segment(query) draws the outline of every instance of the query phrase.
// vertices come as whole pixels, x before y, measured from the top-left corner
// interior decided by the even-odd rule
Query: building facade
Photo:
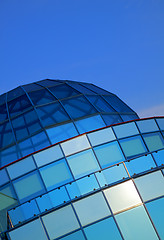
[[[164,239],[164,223],[163,219],[164,201],[164,117],[158,117],[143,119],[139,119],[137,114],[115,95],[92,84],[69,81],[53,80],[45,80],[22,86],[0,96],[0,130],[1,134],[0,151],[0,233],[1,239],[14,240],[32,240],[36,239],[47,240],[113,240]]]

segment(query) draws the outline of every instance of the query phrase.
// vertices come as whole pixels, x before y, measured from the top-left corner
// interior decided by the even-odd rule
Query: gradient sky
[[[142,117],[164,115],[164,0],[0,0],[0,94],[21,85],[32,82],[48,78],[57,79],[65,79],[90,82],[116,94],[132,108]]]

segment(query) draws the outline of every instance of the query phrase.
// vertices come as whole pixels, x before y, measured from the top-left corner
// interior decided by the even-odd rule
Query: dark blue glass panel
[[[25,89],[25,91],[29,92],[38,90],[43,89],[43,87],[38,85],[34,83],[30,83],[32,84],[23,85],[23,89]]]
[[[153,155],[158,166],[164,165],[164,150],[159,150],[161,151],[155,152],[154,151]]]
[[[15,145],[11,147],[4,150],[0,152],[0,165],[1,167],[6,165],[16,160],[21,157],[20,154],[17,149]]]
[[[5,103],[6,101],[6,93],[1,95],[0,96],[0,105]]]
[[[79,84],[81,83],[73,82],[69,82],[68,84],[80,92],[84,94],[96,94],[94,92],[85,87],[81,85]]]
[[[120,115],[123,120],[124,121],[128,121],[138,119],[138,116],[135,114],[122,114]]]
[[[78,231],[76,232],[71,234],[65,237],[61,238],[61,240],[85,240],[84,236],[82,232],[83,231]]]
[[[146,204],[146,206],[150,215],[157,230],[159,234],[161,239],[164,239],[164,214],[163,216],[164,210],[164,198],[161,198],[159,199]]]
[[[92,84],[86,83],[82,83],[80,84],[88,88],[96,93],[101,94],[109,94],[109,92],[103,89]]]
[[[1,169],[3,170],[0,170],[0,185],[2,185],[8,182],[9,180],[9,178],[7,174],[5,169]]]
[[[7,93],[7,100],[8,102],[14,99],[15,98],[17,98],[26,93],[24,91],[21,87],[18,87],[12,90]]]
[[[108,239],[115,240],[121,240],[122,238],[114,221],[112,217],[109,218],[92,225],[88,227],[84,228],[84,231],[87,237],[87,240],[110,240]]]
[[[62,106],[59,102],[55,102],[57,103],[50,104],[45,106],[39,107],[37,109],[38,114],[44,127],[69,120],[71,119],[69,117]]]
[[[88,101],[83,97],[77,97],[67,100],[63,100],[62,102],[65,108],[68,113],[73,119],[89,115],[97,112],[95,108],[91,105],[89,101]]]
[[[123,121],[120,116],[119,114],[112,114],[114,115],[108,114],[102,114],[102,118],[103,118],[107,126],[117,123],[123,122]]]
[[[29,95],[34,105],[40,105],[44,104],[49,103],[56,100],[56,98],[46,89],[41,89],[41,90],[29,92]]]
[[[2,122],[8,118],[6,106],[6,104],[4,104],[0,106],[0,122]]]
[[[35,150],[33,145],[32,144],[31,139],[27,139],[23,141],[18,144],[20,150],[22,155],[22,157],[34,152]]]
[[[66,84],[61,84],[59,85],[58,85],[54,87],[49,88],[50,91],[59,99],[61,99],[74,96],[77,95],[78,95],[81,93],[77,91],[68,85]]]
[[[35,135],[36,136],[31,137],[31,140],[33,144],[35,151],[42,149],[50,145],[50,143],[45,132],[42,132]]]
[[[109,104],[118,112],[133,112],[128,106],[115,95],[107,95],[109,96],[104,96],[104,97]]]
[[[12,132],[10,123],[8,121],[0,125],[0,148],[7,146],[15,142],[13,133]]]
[[[37,83],[45,87],[49,87],[57,85],[61,83],[61,81],[56,80],[52,80],[47,79],[40,81],[37,82]]]
[[[92,95],[88,95],[87,97],[90,101],[98,110],[98,111],[103,112],[116,112],[101,96],[96,95],[90,96]]]

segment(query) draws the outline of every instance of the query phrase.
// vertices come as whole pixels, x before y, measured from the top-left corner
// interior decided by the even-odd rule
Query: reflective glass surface
[[[8,182],[9,180],[9,178],[7,174],[5,169],[1,169],[3,170],[0,170],[0,185],[2,185]]]
[[[159,150],[161,151],[155,152],[154,151],[153,155],[157,164],[159,165],[157,166],[162,166],[160,165],[164,164],[164,150]]]
[[[141,131],[141,133],[151,132],[153,131],[157,131],[159,130],[156,123],[154,119],[147,119],[149,120],[138,121],[136,122],[138,126],[140,131]]]
[[[65,237],[61,238],[61,240],[85,240],[84,236],[82,232],[83,231],[78,231],[76,232],[71,234]]]
[[[158,133],[151,133],[143,135],[145,141],[150,151],[153,151],[158,150],[162,148],[164,148],[164,140],[161,134],[162,133],[156,132]]]
[[[115,126],[113,128],[116,134],[117,138],[121,138],[125,137],[139,134],[138,130],[134,122],[130,122],[132,123],[128,123]]]

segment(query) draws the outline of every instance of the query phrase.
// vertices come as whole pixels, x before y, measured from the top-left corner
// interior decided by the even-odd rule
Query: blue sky
[[[47,78],[58,79],[67,79],[88,82],[90,82],[104,88],[116,94],[138,113],[142,117],[164,115],[164,8],[164,0],[27,0],[0,0],[0,75],[1,81],[0,94],[16,87],[20,85]]]

